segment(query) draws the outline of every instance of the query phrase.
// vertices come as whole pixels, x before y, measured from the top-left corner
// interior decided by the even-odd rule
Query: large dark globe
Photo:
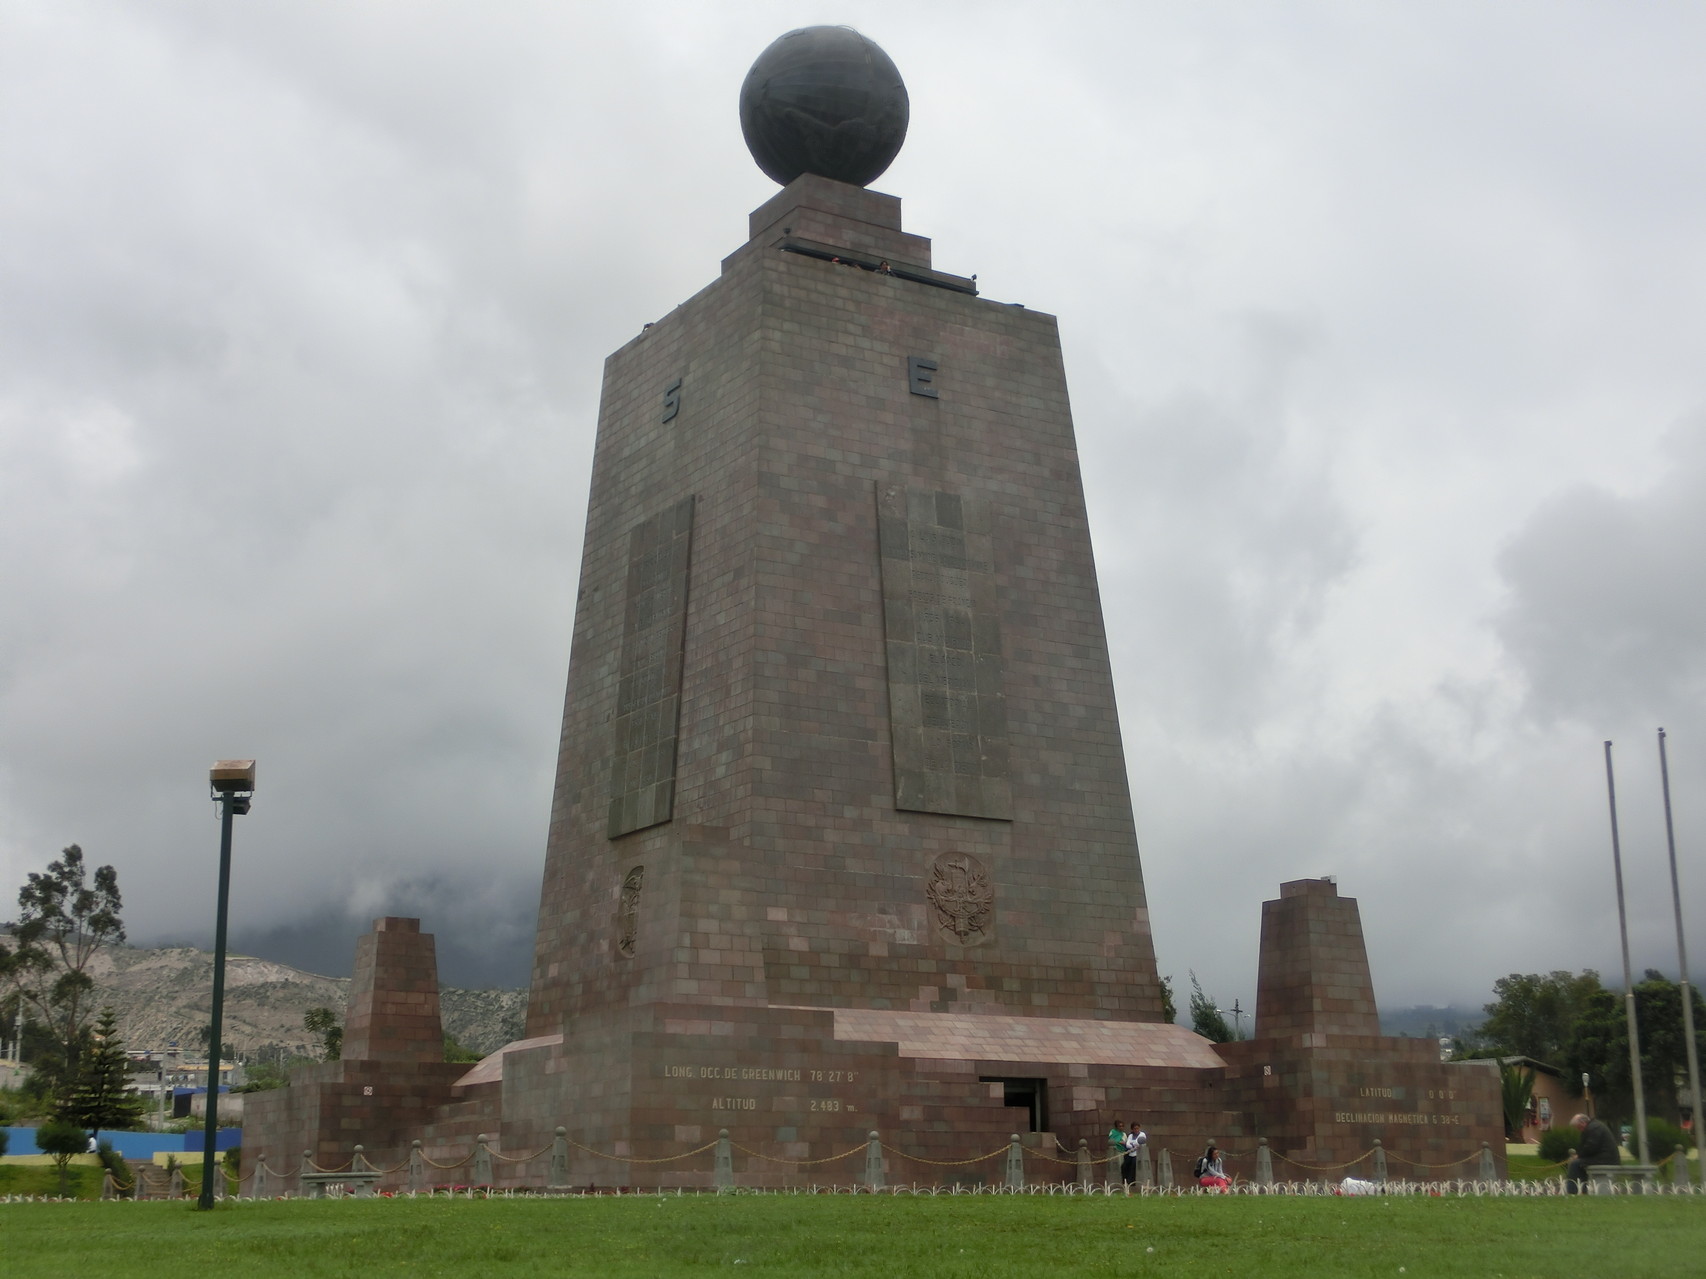
[[[759,56],[746,76],[740,95],[740,119],[745,140],[760,169],[783,186],[804,173],[812,173],[864,187],[887,169],[904,142],[909,116],[909,99],[897,68],[880,47],[849,27],[819,26],[793,30],[777,39]]]

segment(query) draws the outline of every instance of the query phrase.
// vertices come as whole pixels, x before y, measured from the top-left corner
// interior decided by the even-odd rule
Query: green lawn
[[[1149,1276],[1329,1279],[1335,1276],[1475,1276],[1554,1279],[1597,1257],[1594,1268],[1628,1279],[1696,1274],[1706,1250],[1706,1199],[1667,1197],[1547,1199],[1186,1197],[1182,1198],[768,1196],[531,1200],[358,1200],[243,1203],[200,1214],[184,1203],[0,1204],[0,1247],[8,1277],[61,1276],[72,1258],[78,1271],[144,1279],[204,1272],[264,1277],[373,1276],[675,1276],[720,1271],[791,1276],[876,1275],[891,1279],[999,1279],[1006,1276]]]

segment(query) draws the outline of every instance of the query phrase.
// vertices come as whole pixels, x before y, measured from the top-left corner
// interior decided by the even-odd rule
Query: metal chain
[[[882,1149],[903,1158],[910,1159],[916,1162],[939,1167],[955,1167],[979,1163],[1004,1154],[1009,1150],[1009,1144],[984,1155],[962,1160],[940,1161],[906,1153],[880,1142]]]
[[[496,1150],[489,1151],[492,1157],[504,1162],[515,1163],[529,1162],[549,1152],[554,1148],[551,1144],[530,1155],[513,1157],[502,1154]]]
[[[793,1160],[769,1156],[750,1149],[731,1141],[731,1148],[740,1151],[748,1156],[775,1163],[788,1164],[797,1167],[813,1166],[830,1163],[854,1155],[867,1148],[867,1143],[862,1143],[841,1153],[817,1159],[803,1160]]]
[[[644,1164],[662,1164],[692,1157],[714,1148],[717,1143],[713,1141],[693,1150],[679,1155],[657,1158],[646,1158],[608,1154],[594,1149],[575,1141],[571,1140],[567,1143],[594,1156],[614,1161]]]

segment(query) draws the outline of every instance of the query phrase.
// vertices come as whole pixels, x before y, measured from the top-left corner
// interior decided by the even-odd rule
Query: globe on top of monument
[[[745,142],[762,172],[783,186],[807,172],[861,187],[885,172],[904,142],[909,116],[908,95],[896,66],[880,47],[850,27],[816,26],[787,32],[764,50],[745,77],[740,96],[740,119]]]

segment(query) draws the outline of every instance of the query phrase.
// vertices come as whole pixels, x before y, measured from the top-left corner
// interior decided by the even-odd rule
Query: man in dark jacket
[[[1617,1140],[1606,1124],[1596,1119],[1591,1120],[1584,1114],[1576,1114],[1571,1123],[1581,1134],[1576,1150],[1566,1169],[1566,1191],[1572,1194],[1584,1189],[1589,1167],[1597,1165],[1620,1166],[1621,1156]]]

